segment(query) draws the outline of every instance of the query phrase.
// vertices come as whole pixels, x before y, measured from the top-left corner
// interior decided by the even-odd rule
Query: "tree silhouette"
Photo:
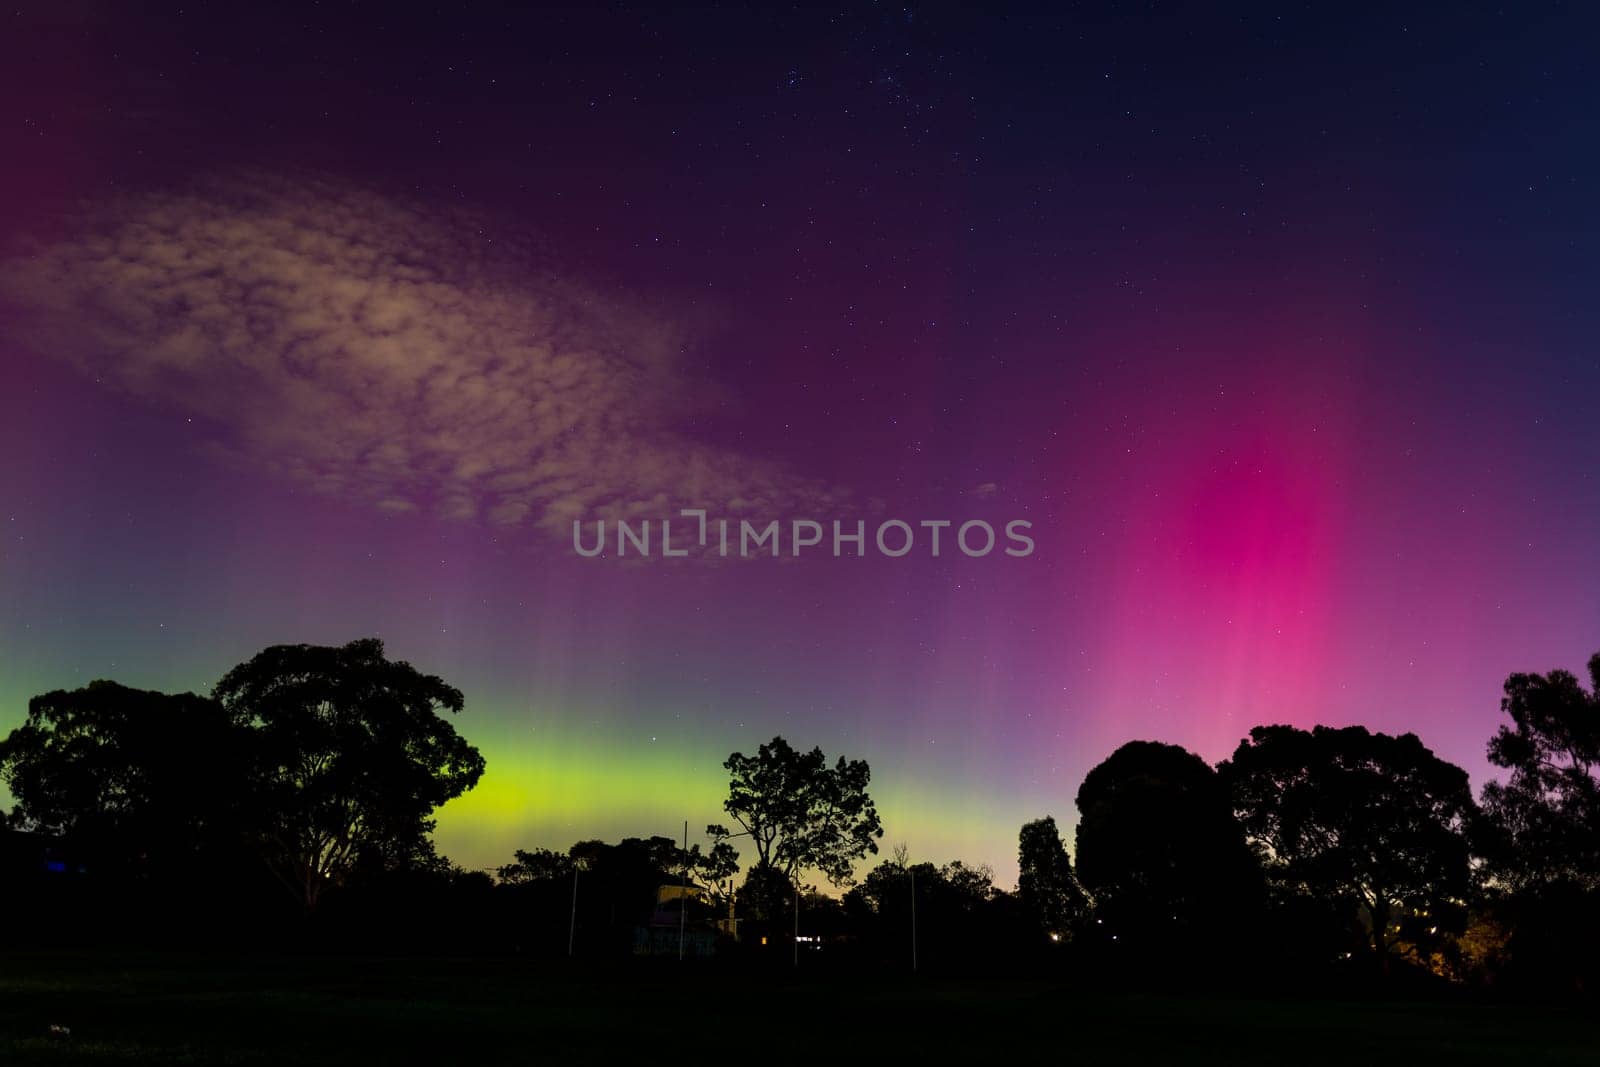
[[[571,856],[542,848],[531,850],[515,850],[515,862],[498,868],[495,875],[502,884],[513,886],[531,885],[548,882],[565,882],[570,879],[577,864]]]
[[[1509,928],[1509,958],[1502,976],[1512,985],[1541,989],[1581,990],[1600,986],[1600,790],[1600,656],[1589,659],[1590,688],[1586,691],[1573,674],[1559,669],[1545,675],[1518,673],[1506,679],[1501,707],[1511,721],[1501,725],[1487,747],[1490,762],[1511,772],[1505,780],[1486,783],[1482,794],[1488,832],[1482,835],[1493,878],[1492,913]]]
[[[1267,873],[1278,884],[1328,903],[1353,902],[1365,913],[1370,948],[1381,958],[1410,919],[1413,938],[1461,919],[1461,909],[1471,888],[1469,833],[1475,814],[1466,771],[1435,756],[1415,735],[1374,734],[1362,727],[1300,729],[1279,725],[1255,727],[1219,771],[1229,787],[1237,817],[1265,857]]]
[[[701,854],[697,845],[691,847],[689,860],[692,877],[705,888],[708,900],[720,909],[731,908],[736,893],[735,880],[740,868],[737,852],[729,842],[724,828],[713,825],[706,828],[713,840],[707,853]]]
[[[990,869],[955,860],[941,866],[928,862],[911,864],[901,849],[894,858],[876,865],[844,898],[844,913],[870,955],[897,966],[909,965],[914,931],[918,969],[935,970],[997,964],[1006,959],[1020,942],[1021,915],[1013,896],[994,887]]]
[[[579,927],[591,931],[590,940],[618,950],[631,943],[633,926],[648,919],[655,907],[659,888],[665,884],[676,884],[681,876],[682,851],[678,842],[659,834],[646,838],[625,838],[613,845],[597,841],[581,842],[571,849],[569,855],[582,866],[584,886],[579,895]]]
[[[1019,863],[1018,894],[1022,908],[1042,932],[1058,938],[1065,937],[1082,921],[1088,910],[1088,900],[1072,872],[1070,860],[1054,819],[1048,816],[1022,825],[1019,837]]]
[[[1260,872],[1215,772],[1198,756],[1178,746],[1138,740],[1122,746],[1088,773],[1078,793],[1077,876],[1094,898],[1096,918],[1125,946],[1147,949],[1158,946],[1176,955],[1184,942],[1227,937],[1237,945],[1243,918],[1260,903]]]
[[[0,775],[16,800],[16,824],[63,836],[95,858],[98,867],[160,877],[197,863],[201,855],[229,845],[239,832],[238,789],[246,748],[219,703],[190,693],[175,695],[133,689],[103,679],[75,691],[55,691],[30,699],[27,720],[0,743]]]
[[[736,902],[741,921],[748,930],[787,931],[789,927],[785,920],[791,913],[794,897],[799,887],[794,879],[775,867],[759,862],[748,869],[736,895]]]
[[[254,760],[248,788],[259,816],[258,831],[269,868],[307,909],[314,909],[326,888],[348,873],[362,854],[398,866],[426,851],[433,809],[476,785],[485,765],[477,749],[464,741],[440,711],[460,712],[463,695],[437,677],[422,674],[407,663],[386,660],[381,640],[365,639],[339,647],[288,645],[271,647],[225,674],[213,693],[236,723],[250,730]]]
[[[877,850],[876,840],[884,834],[877,812],[867,789],[871,773],[866,761],[841,758],[830,768],[820,748],[801,754],[780,737],[776,737],[751,756],[733,752],[723,765],[732,773],[724,809],[750,837],[757,855],[756,867],[773,871],[791,883],[805,870],[818,870],[835,886],[850,884],[854,861]],[[763,874],[760,881],[764,887],[772,880]]]
[[[1506,679],[1501,707],[1512,723],[1500,726],[1488,747],[1489,762],[1511,772],[1506,781],[1490,781],[1483,789],[1484,810],[1496,832],[1492,850],[1496,873],[1515,889],[1565,884],[1588,891],[1600,890],[1600,653],[1588,660],[1591,688],[1586,692],[1575,676],[1560,669],[1545,675],[1517,673]]]

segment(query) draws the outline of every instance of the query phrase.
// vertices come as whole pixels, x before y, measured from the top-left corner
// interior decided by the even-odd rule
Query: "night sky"
[[[869,760],[887,835],[920,859],[988,862],[1010,884],[1019,823],[1049,813],[1069,824],[1081,776],[1123,740],[1161,738],[1222,759],[1254,723],[1348,724],[1415,733],[1480,783],[1507,673],[1579,667],[1600,645],[1600,300],[1596,16],[1582,5],[1309,6],[1085,5],[1034,18],[929,7],[512,10],[327,3],[286,14],[255,5],[24,4],[0,17],[0,727],[21,722],[29,695],[106,676],[139,687],[201,690],[265,645],[366,637],[465,690],[459,729],[489,761],[482,784],[440,814],[440,850],[468,868],[508,862],[512,849],[697,828],[720,818],[724,757],[773,736]],[[631,561],[574,554],[571,519],[663,515],[691,506],[768,517],[1030,520],[1033,555]]]

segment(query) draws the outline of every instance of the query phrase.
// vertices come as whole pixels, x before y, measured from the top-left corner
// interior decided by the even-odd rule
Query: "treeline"
[[[274,646],[227,672],[208,696],[140,691],[105,680],[32,698],[26,720],[0,743],[0,774],[16,801],[0,862],[0,879],[31,921],[11,924],[5,937],[55,942],[137,938],[204,943],[222,938],[258,937],[271,942],[299,915],[322,913],[324,897],[374,886],[434,881],[451,867],[432,848],[433,810],[476,784],[485,766],[480,753],[457,734],[447,716],[462,710],[463,694],[440,679],[385,657],[382,642],[364,639],[341,647]]]
[[[431,848],[432,811],[477,782],[484,760],[449,724],[462,695],[439,679],[386,659],[376,640],[339,647],[276,646],[226,674],[209,697],[139,692],[106,681],[33,699],[27,721],[0,744],[0,773],[16,799],[0,867],[6,896],[20,904],[3,938],[17,942],[259,943],[402,952],[489,952],[586,958],[713,955],[730,966],[876,967],[992,974],[1042,971],[1093,982],[1175,986],[1442,983],[1531,992],[1592,993],[1600,972],[1600,654],[1589,661],[1590,688],[1566,671],[1509,677],[1488,759],[1505,773],[1474,798],[1465,771],[1437,757],[1415,735],[1390,736],[1360,728],[1258,726],[1217,766],[1180,747],[1146,740],[1127,743],[1090,771],[1076,792],[1076,836],[1069,848],[1048,816],[1019,828],[1017,887],[1001,889],[983,866],[912,861],[903,851],[875,862],[885,832],[871,797],[868,763],[794,749],[782,738],[727,759],[726,824],[707,825],[705,848],[658,837],[519,851],[494,873],[461,871]]]

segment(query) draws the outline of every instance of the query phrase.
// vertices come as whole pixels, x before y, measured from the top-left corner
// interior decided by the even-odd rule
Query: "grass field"
[[[386,959],[232,959],[31,953],[0,956],[0,1064],[541,1064],[694,1061],[848,1063],[1052,1061],[1067,1064],[1594,1064],[1600,1061],[1600,1027],[1580,1008],[1436,1001],[1310,1001],[1083,994],[1041,982],[957,982],[945,980],[761,977],[667,967],[623,967],[605,974],[510,961]],[[70,1036],[50,1036],[51,1024],[70,1028]]]

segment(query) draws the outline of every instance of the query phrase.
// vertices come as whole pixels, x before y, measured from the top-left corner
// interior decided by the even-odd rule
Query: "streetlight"
[[[917,972],[918,960],[915,878],[914,868],[908,867],[908,872],[910,876],[911,902],[911,961],[913,974]]]

